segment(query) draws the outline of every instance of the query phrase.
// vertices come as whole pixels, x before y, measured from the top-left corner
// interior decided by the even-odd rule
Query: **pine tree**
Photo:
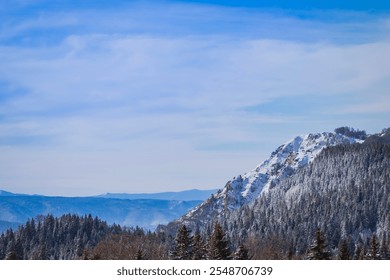
[[[137,260],[143,260],[144,258],[143,252],[142,249],[138,249],[136,253],[135,254],[134,259]]]
[[[364,243],[363,248],[360,254],[359,260],[365,260],[367,258],[368,252],[367,245],[365,244]]]
[[[193,254],[192,259],[197,260],[201,260],[206,258],[206,250],[204,241],[199,232],[197,232],[194,237],[193,240],[194,244],[193,245]]]
[[[331,253],[328,251],[325,238],[323,233],[322,233],[320,229],[317,229],[314,242],[313,243],[309,249],[308,253],[306,258],[310,260],[330,260],[331,258]]]
[[[8,260],[18,260],[17,255],[15,252],[16,251],[9,251],[7,254],[5,259]]]
[[[371,260],[376,260],[380,259],[379,250],[379,245],[377,241],[376,235],[374,234],[371,239],[370,243],[370,247],[369,249],[367,254],[366,252],[366,257],[364,258]]]
[[[383,236],[380,249],[380,254],[382,258],[382,259],[387,260],[389,260],[390,258],[390,253],[388,247],[386,236]]]
[[[241,244],[237,249],[234,254],[234,260],[248,260],[250,259],[249,255],[249,251],[245,246]]]
[[[354,260],[361,260],[363,259],[362,254],[362,246],[360,244],[356,244],[356,247],[354,255]]]
[[[348,247],[348,244],[346,240],[344,239],[343,239],[340,244],[339,248],[338,257],[339,260],[350,260],[351,258]]]
[[[89,255],[89,251],[86,249],[84,249],[83,252],[82,259],[85,260],[89,260],[90,259]]]
[[[291,248],[290,246],[287,252],[287,258],[288,260],[292,260],[294,255],[293,252],[292,246]]]
[[[189,231],[185,225],[182,225],[179,229],[176,236],[175,241],[174,247],[170,254],[171,259],[178,260],[189,260],[192,258],[193,244],[193,237],[191,236]]]
[[[16,251],[16,247],[15,242],[16,244],[15,238],[16,240],[15,235],[12,229],[8,230],[7,229],[7,234],[9,237],[9,239],[6,250],[5,249],[6,255],[5,259],[8,260],[17,260],[18,258],[17,252]]]
[[[45,244],[40,244],[38,247],[38,254],[37,259],[40,260],[47,260],[48,258],[47,254],[48,256],[47,248]]]
[[[216,223],[212,234],[208,241],[207,246],[207,257],[208,259],[217,260],[226,260],[231,258],[230,256],[231,254],[229,241],[228,241],[226,236],[220,224]]]
[[[13,239],[8,243],[6,253],[6,260],[18,260],[18,257],[16,251],[14,240]]]

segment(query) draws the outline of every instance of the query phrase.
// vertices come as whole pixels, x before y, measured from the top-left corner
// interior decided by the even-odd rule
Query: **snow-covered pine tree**
[[[384,260],[388,260],[390,259],[390,255],[389,244],[388,244],[386,236],[385,235],[382,239],[382,240],[380,248],[380,254],[383,260],[384,258]]]
[[[381,257],[379,253],[379,245],[377,241],[376,235],[374,234],[371,238],[370,243],[370,247],[368,251],[365,256],[365,259],[372,260],[376,260],[381,259]]]
[[[307,254],[306,259],[311,260],[330,260],[331,258],[331,253],[328,251],[325,237],[321,230],[318,228],[316,232],[314,241],[310,247]]]
[[[6,245],[5,255],[5,259],[8,260],[17,260],[18,258],[16,251],[15,239],[15,235],[12,229],[8,230],[7,231],[7,235],[9,236],[9,240]]]

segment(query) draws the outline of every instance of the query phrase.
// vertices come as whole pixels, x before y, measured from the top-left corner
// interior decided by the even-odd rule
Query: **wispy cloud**
[[[262,10],[172,3],[158,4],[138,2],[117,9],[93,7],[79,10],[68,6],[62,10],[39,8],[25,11],[25,16],[9,15],[0,25],[0,143],[3,160],[0,164],[0,184],[64,187],[94,185],[102,192],[110,186],[118,186],[118,191],[125,191],[133,185],[144,185],[152,190],[164,178],[164,188],[178,188],[186,185],[214,187],[228,176],[252,167],[291,134],[317,130],[318,123],[330,122],[324,129],[343,121],[348,126],[358,112],[368,121],[373,113],[389,115],[386,81],[390,80],[390,48],[388,16],[365,13],[334,11],[312,13]],[[386,121],[374,125],[386,127]]]

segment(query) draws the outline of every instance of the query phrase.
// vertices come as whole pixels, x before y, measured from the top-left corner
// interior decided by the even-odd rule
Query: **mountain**
[[[138,199],[171,200],[190,201],[199,200],[203,201],[210,197],[214,193],[218,190],[217,189],[205,190],[192,189],[188,190],[176,192],[172,192],[150,193],[132,194],[124,193],[108,193],[97,196],[97,197],[106,198],[129,199]]]
[[[327,239],[327,244],[331,250],[335,251],[343,240],[347,241],[350,253],[356,252],[359,248],[368,248],[372,245],[367,241],[375,235],[382,249],[388,250],[388,243],[383,247],[390,238],[390,203],[389,199],[390,189],[390,144],[369,142],[362,144],[330,147],[324,150],[311,164],[285,179],[267,193],[257,198],[253,205],[248,205],[226,214],[224,218],[227,222],[225,228],[233,240],[243,240],[252,239],[256,237],[265,240],[275,238],[286,243],[299,254],[305,254],[311,235],[319,228]]]
[[[362,140],[340,134],[332,133],[318,133],[298,136],[277,148],[268,158],[251,171],[243,175],[239,175],[226,183],[225,187],[217,192],[211,197],[179,219],[175,222],[190,224],[199,226],[204,221],[208,221],[222,217],[225,213],[253,203],[257,198],[277,185],[279,181],[292,175],[297,169],[302,168],[312,162],[317,155],[326,147],[338,145],[345,145],[364,142]]]
[[[3,196],[3,197],[8,196],[6,197],[13,196],[18,196],[23,194],[17,194],[9,192],[2,190],[0,190],[0,197]]]
[[[140,195],[118,195],[120,198],[114,198],[107,195],[100,197],[56,197],[37,195],[31,195],[17,194],[1,190],[0,193],[0,231],[4,230],[10,226],[14,227],[26,221],[39,215],[44,215],[51,214],[57,217],[68,213],[82,215],[92,214],[93,216],[97,216],[111,224],[114,223],[124,226],[136,226],[143,227],[147,229],[154,229],[157,225],[166,223],[179,217],[194,207],[202,202],[202,200],[191,200],[191,195],[195,198],[206,195],[208,191],[198,191],[194,190],[177,194],[175,198],[184,198],[183,200],[145,199],[127,199],[133,197],[143,197]],[[170,196],[174,198],[176,193],[164,193],[145,195],[144,197],[152,197],[161,198]]]
[[[344,238],[366,245],[368,238],[375,234],[379,238],[388,240],[390,229],[390,204],[389,199],[390,187],[389,183],[390,173],[390,149],[389,140],[390,130],[387,129],[378,134],[355,138],[353,133],[321,133],[298,136],[276,149],[269,158],[248,173],[238,176],[227,182],[224,188],[210,198],[181,217],[158,230],[173,234],[182,223],[192,230],[199,230],[207,235],[215,222],[219,222],[237,247],[242,242],[265,242],[269,240],[289,243],[283,247],[290,247],[302,254],[307,247],[310,236],[319,226],[330,239],[330,245],[337,248],[339,241]]]

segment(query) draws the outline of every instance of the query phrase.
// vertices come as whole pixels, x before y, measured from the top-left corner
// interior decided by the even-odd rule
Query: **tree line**
[[[122,228],[118,225],[109,225],[96,217],[94,218],[90,215],[82,217],[68,214],[57,218],[51,215],[43,216],[27,221],[25,225],[20,226],[16,231],[8,230],[0,236],[0,259],[11,260],[45,260],[49,259],[68,260],[73,259],[96,260],[102,259],[113,260],[141,260],[145,259],[158,260],[170,259],[175,260],[238,260],[261,259],[292,259],[325,260],[330,259],[349,260],[353,259],[360,260],[373,260],[390,259],[390,243],[385,239],[379,240],[374,234],[365,245],[356,244],[351,251],[350,240],[345,239],[341,240],[337,249],[331,249],[324,232],[318,229],[312,237],[307,237],[307,247],[304,253],[298,254],[293,251],[293,246],[276,238],[254,240],[250,238],[243,243],[237,245],[229,239],[221,224],[215,223],[212,232],[206,240],[199,230],[193,234],[183,223],[179,228],[175,236],[167,236],[163,233],[158,233],[144,230],[138,227],[132,228]]]
[[[234,251],[232,251],[232,246],[222,228],[220,224],[216,223],[210,237],[205,241],[199,231],[192,235],[191,236],[190,232],[184,224],[178,230],[170,251],[169,254],[170,259],[179,260],[202,260],[206,259],[213,260],[230,260],[228,259],[245,260],[250,259],[247,248],[243,245],[241,245]]]

